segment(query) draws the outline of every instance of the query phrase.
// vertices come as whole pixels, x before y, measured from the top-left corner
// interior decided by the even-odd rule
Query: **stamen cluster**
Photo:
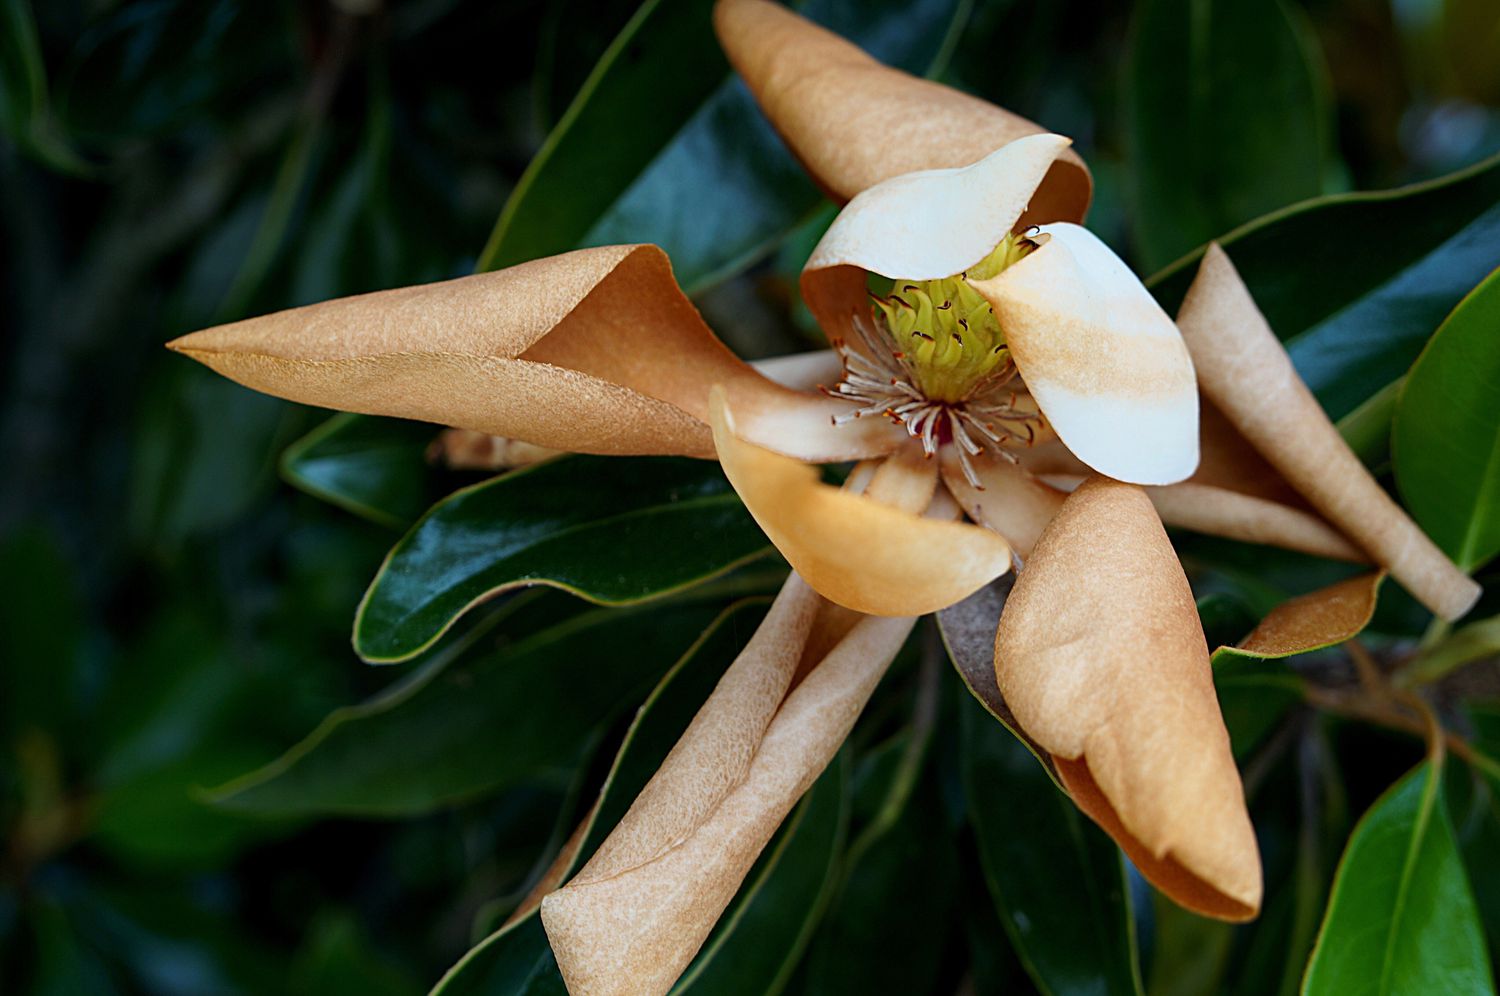
[[[987,448],[1013,463],[1017,459],[1006,447],[1033,445],[1044,422],[1041,415],[1019,391],[1018,376],[998,321],[987,301],[967,281],[994,276],[1035,248],[1026,238],[1010,235],[983,261],[955,276],[920,282],[898,282],[888,296],[873,295],[870,312],[851,316],[858,343],[833,342],[844,364],[844,379],[825,394],[860,406],[832,419],[837,426],[868,415],[886,416],[903,425],[932,458],[944,442],[953,441],[966,479],[977,488],[983,488],[970,459]]]

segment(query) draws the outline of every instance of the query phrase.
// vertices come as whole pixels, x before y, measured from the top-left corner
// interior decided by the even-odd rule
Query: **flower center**
[[[1004,335],[989,303],[968,283],[968,278],[985,279],[995,276],[1030,252],[1034,245],[1024,237],[1009,234],[990,255],[961,274],[934,280],[896,283],[887,297],[872,296],[875,312],[883,319],[886,333],[907,362],[919,389],[930,400],[953,403],[964,402],[980,384],[1010,362]]]
[[[965,476],[973,486],[983,488],[969,458],[988,448],[1015,463],[1016,457],[1005,448],[1034,444],[1045,421],[1029,398],[1020,396],[1018,378],[1000,325],[988,302],[967,281],[993,277],[1036,248],[1027,238],[1013,234],[1006,237],[991,254],[961,274],[927,281],[896,281],[887,295],[871,294],[872,306],[867,314],[854,313],[852,324],[862,348],[854,348],[842,341],[833,342],[844,363],[844,379],[825,394],[860,406],[833,419],[836,426],[869,415],[886,416],[904,425],[912,436],[920,439],[929,458],[947,441],[955,445]]]

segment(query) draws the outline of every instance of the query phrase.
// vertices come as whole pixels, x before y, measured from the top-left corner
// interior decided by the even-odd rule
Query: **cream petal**
[[[1258,851],[1213,685],[1206,645],[1192,594],[1165,532],[1141,489],[1095,476],[1073,493],[1044,532],[1009,596],[996,636],[995,663],[998,688],[1024,731],[1054,757],[1059,777],[1082,809],[1113,835],[1148,880],[1180,904],[1206,915],[1233,920],[1252,918],[1259,908],[1262,890]]]
[[[1179,325],[1193,357],[1204,392],[1252,444],[1326,519],[1366,551],[1430,610],[1444,618],[1455,619],[1466,613],[1480,596],[1480,587],[1461,572],[1380,487],[1342,438],[1294,368],[1287,353],[1266,322],[1227,255],[1216,244],[1209,247],[1179,314]]]
[[[1189,481],[1173,485],[1147,488],[1147,492],[1161,519],[1167,525],[1251,543],[1270,545],[1332,559],[1361,563],[1368,561],[1368,556],[1316,515],[1288,505],[1226,489]]]
[[[964,474],[955,447],[947,446],[941,451],[943,481],[970,519],[997,532],[1007,540],[1021,559],[1028,558],[1038,538],[1066,499],[1067,493],[1044,483],[1023,468],[986,452],[972,457],[971,462],[982,485],[982,490],[970,484]]]
[[[738,411],[732,414],[718,391],[711,416],[719,458],[726,475],[753,516],[794,569],[820,594],[839,605],[872,615],[893,616],[919,615],[951,605],[1010,568],[1008,544],[991,531],[968,524],[936,520],[822,483],[815,468],[746,441],[736,433]]]
[[[831,386],[842,380],[843,370],[842,362],[835,350],[825,349],[774,357],[753,361],[750,365],[763,376],[781,386],[796,391],[813,391],[823,386]]]
[[[728,57],[782,137],[820,185],[841,202],[891,177],[919,170],[966,166],[1014,140],[1043,130],[1031,122],[960,91],[883,66],[854,45],[777,4],[760,0],[720,0],[715,9],[715,27]],[[1091,180],[1082,160],[1070,151],[1056,162],[1033,203],[1041,220],[1082,220],[1091,196]]]
[[[713,783],[719,800],[665,847],[643,851],[640,862],[622,861],[600,870],[591,864],[566,887],[543,900],[541,916],[569,992],[577,996],[658,996],[667,992],[697,952],[777,827],[838,751],[873,690],[915,623],[912,618],[866,618],[857,624],[788,696],[755,745],[733,743],[729,752],[738,759],[750,747],[750,761],[742,776],[721,786],[717,766],[698,781]],[[664,794],[661,801],[663,819],[674,826],[681,820]]]
[[[828,422],[838,403],[779,387],[753,371],[718,341],[674,282],[667,256],[654,246],[611,246],[573,252],[486,274],[340,299],[221,326],[177,339],[169,346],[252,388],[300,402],[356,412],[426,420],[560,450],[612,454],[659,453],[712,457],[712,437],[706,424],[708,387],[719,382],[745,413],[743,431],[757,440],[763,427],[776,438],[761,440],[812,460],[854,459],[888,452],[892,441],[879,425],[851,426],[852,432],[837,431]]]
[[[972,284],[991,304],[1005,334],[1018,370],[1057,435],[1080,460],[1099,472],[1123,481],[1141,484],[1171,484],[1191,476],[1198,463],[1198,395],[1192,362],[1176,327],[1125,264],[1093,234],[1073,223],[1041,226],[1040,247],[993,278]]]
[[[1069,140],[1056,135],[1036,134],[1015,140],[966,167],[901,174],[862,191],[845,206],[815,248],[803,272],[801,284],[804,301],[831,337],[847,339],[850,314],[869,311],[866,270],[897,280],[925,280],[953,276],[985,258],[1014,229],[1049,168],[1067,148]]]

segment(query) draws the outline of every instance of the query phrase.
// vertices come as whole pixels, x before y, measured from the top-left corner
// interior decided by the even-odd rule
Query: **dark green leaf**
[[[1321,193],[1331,123],[1324,68],[1312,32],[1278,0],[1149,0],[1136,6],[1124,85],[1129,156],[1134,190],[1136,236],[1144,267],[1154,270],[1237,226],[1277,208]]]
[[[424,456],[439,429],[424,423],[339,413],[291,445],[282,454],[281,471],[286,480],[302,490],[385,526],[405,527],[418,518],[431,502],[430,469]]]
[[[936,773],[920,769],[903,778],[888,782],[887,811],[877,824],[862,831],[845,859],[847,868],[836,899],[827,914],[808,956],[806,992],[827,996],[881,992],[921,993],[931,991],[941,972],[951,924],[948,913],[955,896],[960,870],[954,843],[945,824]],[[893,798],[902,780],[915,782],[905,787],[902,798]]]
[[[1232,925],[1200,916],[1184,909],[1159,893],[1152,893],[1153,904],[1151,968],[1148,996],[1194,996],[1220,992],[1228,968],[1233,931]]]
[[[414,980],[398,966],[392,963],[361,931],[359,922],[352,914],[322,916],[310,926],[306,944],[291,967],[288,989],[292,996],[418,996],[422,991]]]
[[[1123,860],[1113,843],[1051,781],[1022,744],[979,708],[962,708],[962,776],[987,881],[1003,923],[1030,975],[1048,996],[1080,994],[1138,994],[1142,990]]]
[[[1441,768],[1424,761],[1382,796],[1357,824],[1340,864],[1326,915],[1308,969],[1303,990],[1310,995],[1359,993],[1384,994],[1407,993],[1490,994],[1495,992],[1480,922],[1443,799]]]
[[[747,264],[781,241],[823,201],[821,195],[772,129],[741,80],[725,80],[587,231],[580,244],[599,245],[648,241],[662,246],[670,255],[678,281],[691,293]],[[954,0],[882,0],[852,6],[826,0],[811,0],[801,5],[801,13],[859,44],[885,62],[920,75],[942,56],[952,30],[962,21],[965,4]]]
[[[681,459],[576,456],[521,470],[459,491],[430,510],[393,549],[365,595],[355,622],[354,647],[367,661],[405,661],[430,646],[469,608],[509,588],[538,583],[555,586],[601,604],[622,605],[659,597],[718,575],[766,551],[766,540],[714,463]]]
[[[1220,239],[1273,328],[1286,345],[1299,371],[1334,418],[1343,417],[1406,372],[1428,339],[1451,309],[1496,266],[1494,247],[1500,240],[1500,157],[1460,173],[1393,191],[1339,195],[1305,202],[1250,223]],[[1197,252],[1149,280],[1154,294],[1174,313],[1197,269]]]
[[[712,31],[710,0],[676,3],[646,0],[607,50],[515,188],[480,259],[478,269],[488,271],[575,247],[588,229],[719,84],[727,68]]]
[[[1500,951],[1500,777],[1488,776],[1471,767],[1455,764],[1447,766],[1445,786],[1459,844],[1470,881],[1474,889],[1476,903],[1485,927],[1491,952]]]
[[[597,609],[507,644],[504,625],[438,655],[403,682],[366,703],[334,711],[310,736],[273,763],[218,791],[220,804],[265,815],[352,814],[394,816],[420,812],[522,781],[565,783],[587,750],[597,743],[602,726],[634,706],[674,661],[685,652],[717,613],[712,604],[664,604],[636,610]],[[516,610],[520,614],[537,611],[534,601]]]
[[[668,250],[678,280],[691,292],[766,252],[817,206],[822,198],[763,117],[743,84],[730,77],[709,23],[709,3],[696,0],[681,4],[646,3],[608,50],[527,171],[505,209],[479,267],[491,269],[585,245],[652,242]],[[858,43],[886,62],[920,74],[939,61],[966,5],[957,0],[884,0],[852,6],[827,0],[807,0],[801,12]]]
[[[1498,269],[1468,295],[1442,324],[1412,368],[1398,402],[1392,438],[1392,449],[1397,482],[1406,504],[1423,529],[1462,569],[1471,570],[1500,552],[1500,273]]]
[[[1277,660],[1237,653],[1232,648],[1222,647],[1213,655],[1212,663],[1215,687],[1235,758],[1243,761],[1292,707],[1303,700],[1302,681],[1285,663]]]

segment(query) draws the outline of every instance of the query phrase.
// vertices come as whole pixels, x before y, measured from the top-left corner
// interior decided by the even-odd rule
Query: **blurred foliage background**
[[[5,238],[0,614],[0,990],[41,993],[422,993],[517,901],[576,817],[581,785],[597,782],[623,727],[612,715],[560,775],[533,771],[379,814],[358,806],[213,806],[207,792],[274,759],[335,710],[393,687],[406,673],[363,665],[349,648],[350,617],[401,528],[432,499],[479,477],[430,469],[381,485],[384,514],[357,516],[288,485],[279,472],[281,453],[327,415],[252,394],[160,348],[171,337],[218,322],[341,295],[449,277],[591,242],[662,241],[712,325],[747,357],[803,346],[812,334],[795,301],[795,273],[830,214],[734,84],[708,30],[708,3],[619,0],[261,0],[0,0],[0,222]],[[808,2],[816,15],[903,67],[943,79],[1073,136],[1099,182],[1092,225],[1146,275],[1251,218],[1311,196],[1405,184],[1467,167],[1500,149],[1500,16],[1491,0],[1307,0],[1287,6],[1221,2],[1214,41],[1192,61],[1180,2]],[[1335,858],[1354,817],[1421,753],[1416,741],[1342,725],[1307,748],[1354,758],[1329,828]],[[1004,946],[994,910],[958,886],[974,956],[938,957],[965,938],[935,938],[922,992],[1030,984]],[[1139,903],[1143,944],[1183,938],[1181,957],[1228,947],[1211,928],[1155,931],[1148,902]],[[1151,992],[1210,992],[1223,961],[1204,978],[1155,973]],[[949,689],[932,751],[941,759],[962,725]],[[811,993],[839,972],[815,946],[799,977]],[[938,812],[957,774],[922,781],[920,805]],[[380,438],[418,467],[427,435]],[[858,915],[830,926],[839,944],[858,946]],[[1286,793],[1312,790],[1289,775]]]

